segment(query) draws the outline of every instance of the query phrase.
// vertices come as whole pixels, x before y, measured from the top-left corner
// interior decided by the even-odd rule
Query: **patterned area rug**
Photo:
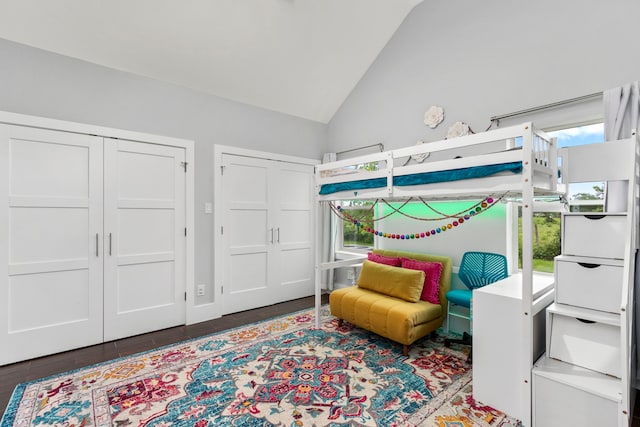
[[[413,346],[408,357],[402,356],[401,346],[348,324],[338,327],[338,323],[323,306],[323,322],[320,329],[314,329],[313,310],[304,311],[240,328],[20,385],[16,388],[0,427],[17,426],[163,426],[343,426],[428,426],[451,427],[484,426],[519,426],[519,422],[474,401],[471,394],[471,368],[462,352],[443,347],[441,338],[421,340]]]

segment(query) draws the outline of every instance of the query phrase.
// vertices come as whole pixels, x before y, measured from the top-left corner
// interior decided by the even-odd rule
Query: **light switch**
[[[197,287],[197,296],[204,296],[205,294],[205,285],[203,284],[198,284]]]

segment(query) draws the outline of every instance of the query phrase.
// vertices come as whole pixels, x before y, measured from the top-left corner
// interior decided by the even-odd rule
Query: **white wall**
[[[195,234],[195,283],[205,283],[212,290],[213,271],[212,215],[204,214],[204,202],[213,202],[213,144],[220,144],[302,157],[319,158],[326,149],[326,125],[253,107],[172,85],[76,60],[0,39],[0,110],[194,140],[196,156],[195,167]],[[200,298],[196,303],[205,302],[208,298]]]
[[[414,252],[432,253],[451,257],[454,266],[458,266],[465,251],[481,251],[507,254],[507,237],[509,231],[506,226],[507,204],[498,202],[487,210],[457,226],[435,235],[419,239],[403,240],[376,237],[378,247],[382,249],[399,250]],[[380,230],[390,233],[403,234],[409,234],[431,230],[452,223],[452,219],[440,219],[428,221],[421,221],[408,218],[395,214],[379,222]],[[475,206],[478,201],[455,201],[453,202],[437,202],[429,204],[439,211],[450,215]],[[440,218],[443,216],[435,213],[427,208],[415,209],[420,206],[420,202],[416,202],[413,209],[404,208],[403,212],[412,214],[420,218]],[[385,214],[391,211],[387,208]],[[518,260],[509,260],[513,263]]]
[[[605,90],[640,78],[640,57],[637,53],[637,21],[640,16],[640,3],[636,0],[547,0],[525,1],[497,0],[474,1],[451,0],[447,1],[424,1],[413,10],[329,124],[329,149],[337,151],[383,141],[387,149],[413,145],[418,140],[433,141],[443,139],[449,126],[456,121],[466,121],[476,133],[485,130],[490,122],[490,117]],[[432,131],[423,122],[423,114],[430,105],[441,105],[445,110],[445,121]],[[575,121],[577,115],[551,111],[544,121],[543,127]],[[589,105],[583,118],[590,119],[601,114],[600,101]],[[540,125],[539,117],[531,117]],[[515,122],[527,121],[522,117]]]

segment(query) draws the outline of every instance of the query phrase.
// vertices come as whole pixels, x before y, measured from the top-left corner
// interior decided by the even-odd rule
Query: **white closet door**
[[[313,294],[312,210],[312,186],[313,170],[312,166],[228,154],[224,154],[222,160],[224,172],[222,178],[223,228],[222,232],[223,264],[215,267],[223,269],[223,314],[231,313],[264,306]]]
[[[104,337],[105,341],[183,324],[185,323],[185,188],[184,149],[122,140],[105,139],[105,206],[104,251],[105,255],[104,324]]]
[[[103,309],[102,304],[102,139],[92,136],[16,126],[0,125],[0,194],[2,198],[0,209],[0,332],[0,364],[7,363],[102,342]]]
[[[270,162],[261,159],[224,154],[223,159],[223,191],[222,202],[224,206],[222,238],[225,250],[224,265],[215,267],[224,269],[223,280],[223,305],[222,314],[226,314],[241,311],[271,304],[275,299],[269,287],[270,262],[273,257],[275,237],[275,228],[270,217],[269,201],[270,189]]]
[[[313,222],[313,213],[312,206],[314,182],[314,171],[312,166],[282,162],[274,162],[274,184],[277,191],[273,191],[275,210],[276,240],[275,282],[273,288],[277,301],[285,301],[308,296],[314,293],[314,287]]]

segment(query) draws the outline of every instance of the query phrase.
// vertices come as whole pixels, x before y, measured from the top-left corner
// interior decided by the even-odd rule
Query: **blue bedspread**
[[[464,168],[442,171],[429,172],[393,177],[393,186],[404,186],[428,184],[486,177],[502,172],[509,171],[515,173],[521,173],[522,169],[522,161],[507,163]],[[385,187],[387,184],[387,178],[379,178],[327,184],[322,185],[319,194],[326,195],[338,192]]]

